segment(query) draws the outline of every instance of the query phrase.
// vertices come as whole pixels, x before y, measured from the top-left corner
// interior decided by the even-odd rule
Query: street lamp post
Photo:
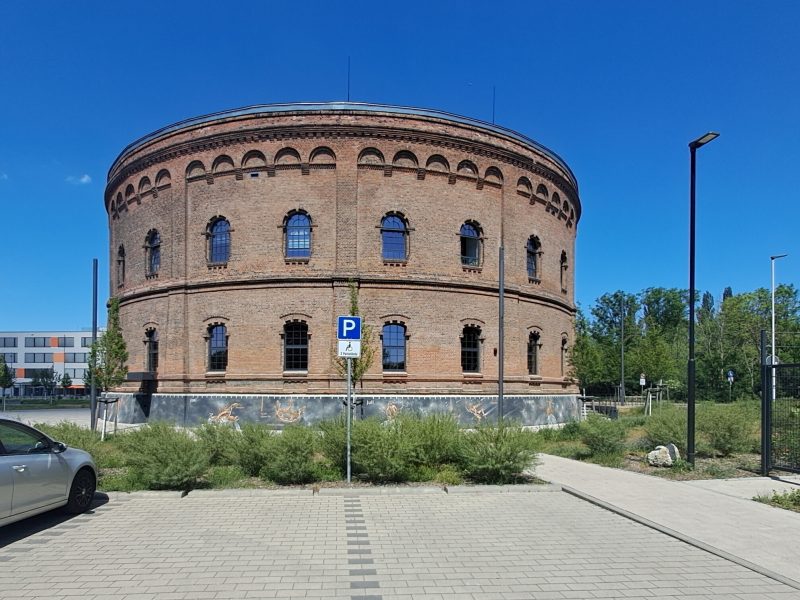
[[[695,210],[696,150],[719,136],[717,132],[710,132],[689,143],[690,155],[690,214],[689,267],[689,352],[687,371],[687,460],[693,467],[695,463],[695,376],[696,372],[695,357]]]
[[[770,256],[771,266],[771,357],[770,361],[772,380],[772,400],[776,400],[776,372],[774,366],[777,362],[776,336],[775,327],[775,260],[788,256],[788,254],[775,255]]]
[[[622,405],[625,405],[625,365],[624,360],[625,356],[624,351],[624,330],[625,308],[625,300],[624,291],[621,294],[620,310],[621,316],[621,330],[620,334],[621,344],[621,365],[620,388],[620,393],[619,398]]]

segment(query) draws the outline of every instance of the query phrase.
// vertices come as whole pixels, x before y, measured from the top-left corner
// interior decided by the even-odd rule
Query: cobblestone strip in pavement
[[[373,592],[379,587],[379,583],[375,579],[376,571],[371,553],[369,537],[363,514],[360,496],[353,494],[344,497],[344,509],[347,535],[349,575],[355,578],[350,584],[353,591],[352,600],[382,600],[382,596]]]
[[[425,600],[518,600],[628,598],[667,600],[800,600],[800,592],[761,575],[559,491],[492,492],[451,488],[450,493],[348,491],[313,494],[309,491],[287,493],[264,491],[193,492],[183,499],[177,493],[145,493],[112,496],[110,502],[89,513],[0,547],[0,600],[16,600],[45,597],[49,600],[176,600],[272,598],[305,598]]]

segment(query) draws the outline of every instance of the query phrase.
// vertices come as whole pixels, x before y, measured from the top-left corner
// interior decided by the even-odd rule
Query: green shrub
[[[548,448],[547,453],[562,457],[568,458],[579,459],[588,457],[590,453],[586,446],[581,441],[566,441]]]
[[[98,488],[106,492],[111,491],[129,492],[141,490],[141,485],[130,477],[128,468],[116,468],[112,470],[103,470],[99,472]]]
[[[473,481],[485,483],[508,483],[517,481],[525,470],[534,466],[535,457],[534,440],[533,434],[522,430],[518,425],[502,424],[497,426],[486,424],[477,427],[474,432],[465,434],[464,439],[463,465],[466,476]]]
[[[704,404],[699,407],[697,418],[697,429],[706,439],[712,451],[724,456],[747,450],[752,446],[752,424],[745,408],[736,404]]]
[[[194,431],[201,445],[207,454],[211,465],[231,465],[235,464],[237,459],[236,444],[240,435],[239,431],[228,425],[216,424],[204,424]]]
[[[723,464],[719,464],[715,461],[709,464],[703,465],[702,472],[705,477],[718,479],[722,479],[734,477],[736,471],[733,466]]]
[[[581,431],[581,421],[574,420],[566,423],[559,431],[559,439],[566,441],[574,441],[580,439]]]
[[[428,482],[435,481],[439,472],[436,467],[424,465],[412,465],[408,475],[409,481],[420,482]]]
[[[618,420],[628,429],[641,426],[647,422],[647,418],[644,414],[640,414],[628,413],[620,416]]]
[[[800,512],[800,490],[792,490],[794,491],[781,492],[773,491],[771,495],[760,495],[755,497],[754,500],[770,504],[782,508]]]
[[[319,447],[325,459],[327,468],[331,473],[335,473],[343,480],[346,476],[346,419],[344,415],[337,418],[320,422],[317,426],[322,435],[319,441]]]
[[[72,447],[79,448],[91,453],[93,449],[100,444],[100,433],[89,429],[68,421],[63,421],[56,424],[36,423],[35,427],[55,440]]]
[[[412,477],[416,451],[414,441],[403,435],[402,426],[397,422],[389,422],[383,423],[375,419],[354,421],[352,435],[352,463],[353,473],[368,481],[377,482],[398,482],[407,481]]]
[[[270,428],[261,424],[247,423],[242,426],[241,434],[235,438],[234,447],[237,465],[249,476],[258,476],[263,467],[268,464],[274,454],[274,444],[275,436]]]
[[[611,420],[598,415],[591,415],[580,424],[581,440],[587,447],[592,456],[620,456],[625,448],[625,427],[617,421]]]
[[[547,444],[557,441],[561,438],[560,430],[553,428],[548,427],[536,430],[533,436],[536,438],[537,442],[541,442]]]
[[[208,467],[208,458],[201,445],[186,432],[176,430],[172,425],[165,423],[154,423],[119,437],[120,442],[127,454],[127,461],[129,469],[128,479],[145,489],[159,490],[163,489],[186,490],[196,487],[199,479],[204,475]]]
[[[310,483],[319,479],[319,467],[317,461],[318,434],[315,430],[303,425],[291,425],[286,427],[280,435],[275,436],[272,447],[273,453],[271,460],[264,465],[259,474],[263,478],[270,480],[282,485]]]
[[[433,467],[449,464],[457,464],[461,459],[461,444],[463,433],[455,417],[450,414],[435,413],[424,417],[413,415],[400,415],[395,422],[414,450],[413,460],[415,464]]]
[[[109,438],[105,441],[100,442],[100,433],[67,421],[63,421],[55,425],[47,424],[36,424],[35,426],[50,437],[71,447],[82,449],[90,453],[99,468],[109,468],[120,467],[124,462],[123,454],[115,447],[114,438]]]
[[[206,476],[206,480],[212,488],[225,488],[236,487],[245,480],[247,479],[247,475],[238,465],[217,465],[210,468]]]
[[[457,468],[451,465],[447,465],[440,468],[433,479],[438,483],[449,485],[458,485],[463,483],[463,477]]]
[[[659,445],[675,444],[681,453],[685,455],[687,443],[687,415],[685,410],[671,405],[667,405],[654,412],[646,422],[644,428],[647,441],[651,449]]]

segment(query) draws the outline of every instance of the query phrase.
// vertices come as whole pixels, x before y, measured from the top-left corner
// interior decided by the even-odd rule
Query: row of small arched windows
[[[548,210],[556,214],[562,214],[570,227],[575,219],[575,210],[566,199],[562,200],[556,191],[551,196],[546,185],[539,183],[535,189],[529,177],[523,176],[517,180],[517,193],[531,199],[532,204],[535,198],[548,206]],[[154,187],[148,175],[139,180],[138,190],[131,184],[127,185],[123,194],[119,191],[111,206],[113,215],[124,209],[136,196],[146,194],[167,186],[172,182],[169,170],[163,169],[156,175]],[[418,169],[420,164],[415,154],[405,149],[396,153],[391,163],[387,163],[382,152],[375,148],[370,147],[361,151],[358,158],[358,165],[388,166],[402,168]],[[244,154],[239,168],[256,171],[268,167],[267,156],[259,150],[251,150]],[[309,154],[309,164],[331,167],[335,165],[336,159],[334,151],[327,147],[317,147]],[[273,166],[288,167],[301,164],[301,154],[293,148],[288,147],[280,150],[275,154]],[[427,159],[424,169],[436,173],[452,174],[449,161],[442,155],[434,154]],[[212,174],[231,172],[236,169],[233,159],[227,155],[220,155],[213,162],[211,169]],[[479,172],[477,165],[469,160],[462,160],[458,164],[453,175],[470,178],[478,178]],[[185,173],[188,178],[207,176],[206,166],[200,160],[194,160],[188,166]],[[483,180],[487,182],[502,185],[504,180],[502,172],[496,166],[490,166],[484,171]]]
[[[382,259],[388,262],[402,262],[408,260],[410,226],[404,215],[391,211],[383,217],[380,226]],[[284,220],[284,252],[287,259],[304,260],[311,257],[312,220],[304,210],[291,211]],[[207,249],[207,260],[210,266],[226,264],[231,256],[231,225],[225,217],[215,216],[206,227]],[[460,262],[466,268],[480,268],[483,261],[483,230],[477,221],[467,221],[460,227]],[[147,233],[144,246],[146,257],[146,277],[151,278],[157,276],[161,263],[161,238],[159,232],[154,229]],[[526,266],[529,282],[537,283],[541,281],[542,255],[542,244],[537,236],[530,236],[526,244]],[[117,257],[117,282],[120,287],[125,284],[125,246],[119,245]],[[560,259],[560,281],[562,291],[566,291],[566,272],[568,265],[566,252],[562,251]]]
[[[309,364],[309,346],[310,336],[307,323],[300,321],[292,321],[284,324],[283,333],[283,370],[288,371],[307,371]],[[407,363],[407,345],[409,337],[406,325],[402,323],[392,322],[383,325],[380,336],[381,344],[382,368],[384,372],[405,372]],[[229,342],[226,324],[215,323],[208,327],[204,336],[207,347],[207,371],[212,372],[227,371]],[[481,347],[483,340],[481,326],[468,325],[463,328],[460,338],[461,368],[464,373],[480,373],[482,368],[481,359]],[[529,375],[539,375],[540,369],[541,334],[537,331],[530,331],[527,341],[527,370]],[[154,372],[158,371],[158,358],[159,338],[157,329],[151,328],[145,332],[145,356],[147,371]],[[562,335],[561,342],[561,376],[566,375],[567,338]]]

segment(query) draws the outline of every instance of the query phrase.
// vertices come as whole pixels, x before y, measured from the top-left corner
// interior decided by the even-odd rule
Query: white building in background
[[[11,369],[14,377],[14,384],[13,388],[0,391],[6,395],[21,396],[40,395],[42,391],[35,389],[32,383],[38,371],[52,368],[60,380],[65,372],[73,382],[68,389],[62,391],[59,387],[58,393],[73,395],[82,395],[88,392],[86,384],[89,354],[92,340],[91,330],[71,331],[0,331],[0,355]]]

